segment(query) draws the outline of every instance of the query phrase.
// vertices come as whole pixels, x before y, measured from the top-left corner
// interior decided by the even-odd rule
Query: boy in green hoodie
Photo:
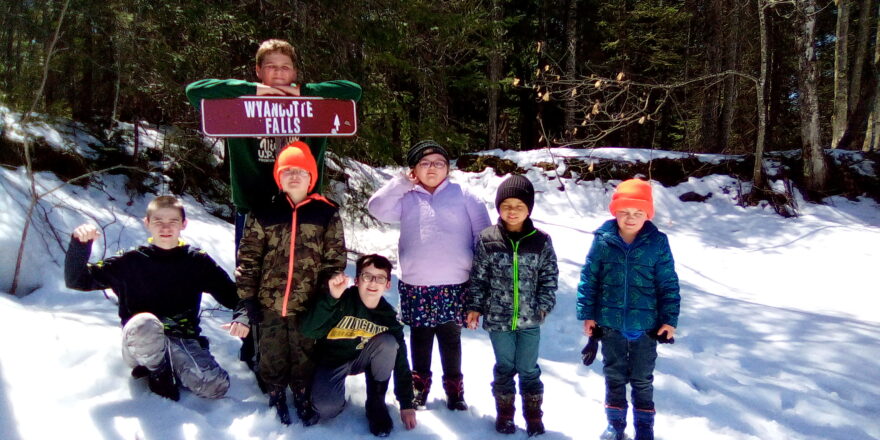
[[[397,312],[382,296],[390,287],[392,265],[387,258],[374,254],[361,257],[357,260],[355,286],[346,288],[351,280],[341,272],[328,281],[329,292],[320,296],[316,304],[303,319],[301,330],[306,336],[317,339],[314,358],[318,366],[314,377],[312,402],[317,413],[323,418],[333,418],[341,412],[345,403],[345,380],[348,375],[365,373],[367,393],[366,412],[371,433],[384,438],[392,430],[392,422],[385,404],[385,396],[393,371],[395,384],[394,391],[400,406],[400,418],[406,429],[413,429],[416,425],[416,414],[413,405],[413,386],[401,324],[397,318]]]

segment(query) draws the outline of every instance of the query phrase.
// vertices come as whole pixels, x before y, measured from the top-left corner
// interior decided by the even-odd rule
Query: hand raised
[[[94,225],[90,224],[83,224],[74,229],[72,233],[73,237],[74,237],[82,243],[86,243],[94,240],[100,236],[100,231]]]
[[[331,277],[328,281],[328,286],[332,297],[337,299],[341,297],[342,293],[343,293],[350,283],[350,278],[342,272],[338,272]]]

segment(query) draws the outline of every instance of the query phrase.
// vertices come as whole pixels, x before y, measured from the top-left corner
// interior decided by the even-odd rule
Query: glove
[[[597,356],[599,340],[601,339],[603,332],[599,326],[593,328],[592,334],[589,338],[588,341],[581,352],[582,361],[585,366],[588,366],[592,364]]]
[[[658,334],[659,327],[658,329],[654,329],[647,332],[650,338],[657,340],[656,341],[661,344],[674,344],[675,340],[674,337],[669,338],[667,333],[664,333],[662,336]]]

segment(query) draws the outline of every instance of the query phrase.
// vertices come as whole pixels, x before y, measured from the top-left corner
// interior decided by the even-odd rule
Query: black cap
[[[513,175],[504,181],[498,188],[495,201],[496,209],[500,211],[500,205],[506,198],[515,198],[520,200],[527,205],[530,214],[532,212],[534,204],[534,196],[535,192],[532,183],[526,177],[519,175]]]
[[[407,154],[407,164],[411,167],[415,167],[423,157],[432,154],[441,154],[448,163],[449,159],[449,154],[443,147],[433,140],[424,140],[417,143],[410,148]]]

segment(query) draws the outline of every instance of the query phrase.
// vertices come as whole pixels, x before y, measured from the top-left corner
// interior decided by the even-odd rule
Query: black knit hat
[[[433,140],[424,140],[417,143],[410,148],[407,154],[407,164],[411,167],[415,167],[423,157],[432,154],[441,154],[448,163],[449,159],[449,154],[443,147]]]
[[[535,192],[532,183],[526,177],[519,175],[513,175],[501,183],[497,191],[495,202],[496,208],[500,213],[500,205],[506,198],[515,198],[520,200],[527,205],[530,214],[532,212],[534,204],[534,196]]]

